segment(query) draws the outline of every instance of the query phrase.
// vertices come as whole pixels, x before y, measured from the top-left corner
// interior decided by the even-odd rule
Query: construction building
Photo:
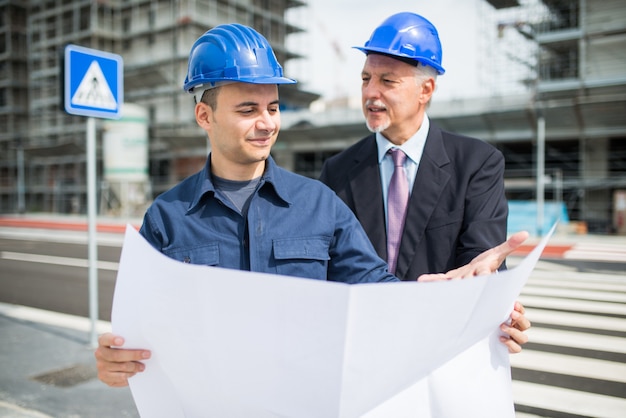
[[[85,117],[67,115],[60,107],[62,85],[59,78],[63,47],[69,43],[120,54],[124,60],[125,102],[138,108],[146,125],[148,142],[146,174],[123,187],[124,179],[108,178],[103,149],[99,150],[100,210],[101,214],[140,213],[151,198],[199,169],[207,156],[207,140],[193,120],[193,101],[181,91],[190,47],[197,37],[218,23],[239,22],[256,28],[268,38],[283,66],[290,60],[302,58],[285,47],[288,35],[307,29],[304,25],[287,22],[285,11],[306,8],[305,0],[0,0],[0,149],[0,213],[31,212],[86,213],[85,148]],[[570,219],[585,225],[591,233],[626,233],[626,0],[488,0],[475,2],[480,9],[481,53],[490,56],[485,96],[439,102],[435,97],[428,116],[446,129],[483,139],[501,149],[505,155],[507,196],[510,200],[564,202]],[[301,90],[297,85],[281,86],[282,132],[272,154],[281,166],[315,178],[325,158],[349,146],[367,134],[360,109],[341,107],[314,114],[309,105],[319,96]],[[98,141],[115,129],[103,121],[98,121]]]
[[[135,176],[128,181],[108,177],[103,162],[102,137],[116,125],[105,120],[97,120],[99,151],[98,156],[99,200],[101,213],[133,215],[142,212],[152,195],[160,193],[201,168],[207,156],[207,138],[195,123],[192,97],[181,90],[186,75],[189,51],[195,40],[207,30],[219,24],[237,22],[254,27],[266,36],[282,64],[298,56],[285,48],[286,36],[304,29],[289,24],[285,19],[286,10],[305,5],[300,0],[0,0],[0,121],[0,212],[31,212],[86,213],[86,117],[67,115],[62,109],[63,86],[62,82],[63,52],[66,45],[72,44],[120,55],[123,59],[125,108],[132,109],[130,119],[139,117],[146,122],[149,139],[149,163],[145,170],[145,179]],[[281,86],[281,105],[289,110],[306,107],[319,96],[299,90],[297,86]],[[119,162],[125,155],[110,153]],[[134,198],[128,201],[129,190]]]

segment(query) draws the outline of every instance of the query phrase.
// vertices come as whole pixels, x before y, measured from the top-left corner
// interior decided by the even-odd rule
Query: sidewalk
[[[0,303],[0,332],[1,336],[0,351],[0,418],[64,418],[139,417],[129,388],[110,388],[97,379],[93,350],[89,345],[89,334],[91,324],[88,319],[31,308]],[[110,325],[102,321],[98,327],[98,333],[110,330]]]
[[[139,417],[129,388],[110,388],[98,380],[93,351],[90,342],[91,323],[89,319],[21,306],[0,303],[0,418],[72,418]],[[43,237],[71,235],[87,239],[87,217],[38,214],[37,215],[0,215],[0,232],[5,236],[21,236],[27,239],[39,239]],[[137,228],[141,223],[140,219],[117,219],[99,218],[97,222],[98,240],[121,244],[127,222]],[[101,321],[98,325],[98,333],[110,330],[110,323]]]

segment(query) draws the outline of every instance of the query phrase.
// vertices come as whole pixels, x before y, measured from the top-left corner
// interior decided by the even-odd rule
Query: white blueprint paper
[[[505,320],[547,242],[550,234],[516,268],[494,275],[454,281],[427,283],[406,282],[352,285],[184,264],[170,259],[153,249],[130,225],[127,229],[119,268],[113,305],[112,322],[113,332],[126,338],[126,347],[151,349],[154,356],[146,362],[146,370],[130,379],[131,390],[141,417],[264,417],[329,418],[426,416],[420,415],[402,415],[407,409],[425,407],[417,398],[428,398],[429,417],[454,417],[454,405],[467,416],[467,406],[475,403],[479,395],[488,402],[500,396],[492,408],[496,417],[513,416],[508,356],[494,333]]]

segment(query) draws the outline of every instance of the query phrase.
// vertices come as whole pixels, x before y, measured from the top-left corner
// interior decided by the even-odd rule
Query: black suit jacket
[[[397,265],[396,276],[403,280],[416,280],[420,274],[444,272],[463,265],[482,252],[506,240],[508,208],[503,181],[504,167],[504,158],[501,152],[483,141],[443,131],[431,121],[429,131],[411,195]],[[332,188],[357,216],[379,256],[386,260],[386,227],[375,137],[373,133],[340,153],[328,159],[323,166],[320,180]]]

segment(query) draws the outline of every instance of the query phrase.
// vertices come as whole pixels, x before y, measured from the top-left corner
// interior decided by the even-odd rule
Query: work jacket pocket
[[[327,272],[327,265],[330,258],[329,249],[331,237],[312,237],[282,238],[273,240],[273,253],[276,265],[277,274],[326,280]]]
[[[219,245],[216,243],[213,243],[200,246],[189,247],[185,248],[177,248],[170,250],[164,251],[165,255],[173,259],[186,263],[201,265],[217,266],[219,263]]]

